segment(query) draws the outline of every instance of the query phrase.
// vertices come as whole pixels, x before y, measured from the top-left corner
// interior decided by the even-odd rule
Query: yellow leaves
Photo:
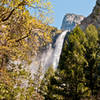
[[[50,27],[45,24],[43,24],[43,22],[48,23],[49,21],[48,14],[50,10],[49,8],[51,8],[50,4],[51,3],[46,0],[11,0],[2,0],[1,3],[5,5],[0,6],[3,9],[1,10],[0,8],[0,16],[4,15],[5,19],[9,14],[11,14],[10,18],[4,22],[0,23],[0,31],[1,29],[2,28],[2,32],[0,35],[0,52],[8,54],[10,60],[15,60],[19,59],[24,60],[28,60],[32,53],[32,56],[38,51],[39,47],[40,47],[47,44],[49,42],[53,40],[51,40],[52,34],[51,36],[52,27]],[[31,16],[33,11],[34,12],[36,11],[38,15],[34,16]],[[11,12],[14,8],[14,12],[12,14]],[[1,26],[5,25],[4,26],[3,28]],[[35,31],[33,30],[38,29]],[[31,7],[31,12],[30,10]],[[5,6],[6,4],[6,8]]]
[[[48,41],[49,42],[53,41],[52,40],[50,36],[51,35],[49,35],[46,33],[44,33],[44,39]]]
[[[15,39],[12,39],[7,41],[8,44],[6,45],[11,46],[15,45]]]
[[[20,6],[19,9],[22,10],[23,10],[23,6]]]
[[[0,46],[0,50],[5,50],[9,51],[11,49],[9,47],[5,46]]]
[[[9,75],[6,70],[7,69],[4,68],[0,69],[0,81],[2,81],[4,83],[11,85],[12,84],[11,79],[9,76]]]
[[[51,8],[51,3],[52,2],[45,2],[44,5],[44,7],[49,9]],[[49,8],[49,7],[50,7],[50,8]]]
[[[51,6],[51,2],[47,2],[47,6]]]
[[[81,93],[79,92],[83,93],[84,97],[86,96],[90,96],[91,94],[91,92],[89,88],[83,85],[85,84],[81,83],[79,84],[78,85],[78,92]]]

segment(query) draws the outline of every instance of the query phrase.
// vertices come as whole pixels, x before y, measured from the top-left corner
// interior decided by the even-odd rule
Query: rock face
[[[65,31],[63,30],[69,30],[70,31],[74,29],[76,25],[81,23],[81,21],[85,18],[83,16],[74,14],[66,14],[64,17],[61,28],[61,30]]]
[[[98,28],[100,27],[100,0],[97,0],[96,3],[96,4],[91,14],[86,18],[82,21],[80,26],[84,31],[86,28],[89,24],[93,24],[94,25]]]

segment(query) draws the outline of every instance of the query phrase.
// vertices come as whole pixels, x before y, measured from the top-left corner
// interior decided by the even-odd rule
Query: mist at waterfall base
[[[64,41],[66,34],[70,31],[66,30],[65,31],[60,34],[61,35],[55,36],[55,39],[53,39],[53,43],[48,45],[46,50],[42,51],[44,52],[38,55],[36,55],[38,56],[34,58],[30,66],[31,71],[33,74],[33,72],[38,70],[39,67],[42,67],[42,70],[43,72],[47,70],[49,68],[47,67],[53,66],[54,69],[56,69],[58,65],[59,61],[63,46]]]

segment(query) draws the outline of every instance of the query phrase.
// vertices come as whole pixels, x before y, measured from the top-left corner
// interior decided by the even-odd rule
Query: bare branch
[[[19,4],[18,5],[18,6],[12,9],[12,10],[6,18],[2,18],[2,20],[3,22],[8,20],[16,9],[21,6],[26,4],[24,0]]]
[[[46,32],[40,29],[33,29],[35,30],[30,30],[28,34],[17,40],[14,42],[18,42],[26,38],[33,32],[40,32],[38,31],[42,32]]]

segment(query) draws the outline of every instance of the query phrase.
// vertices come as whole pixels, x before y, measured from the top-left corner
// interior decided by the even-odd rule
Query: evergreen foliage
[[[49,96],[51,95],[49,90],[48,89],[49,85],[50,87],[50,81],[51,77],[55,76],[54,75],[54,70],[52,66],[50,66],[44,75],[43,80],[42,78],[40,89],[40,94],[46,99],[44,100],[49,100],[50,97]],[[48,94],[49,94],[49,95],[48,96]]]
[[[89,25],[84,33],[78,26],[72,31],[68,37],[68,38],[64,45],[61,57],[57,71],[55,72],[55,76],[53,76],[50,80],[50,86],[48,86],[48,89],[50,93],[46,95],[48,95],[51,94],[50,99],[47,100],[79,100],[88,98],[86,99],[90,100],[92,98],[90,97],[95,97],[97,100],[96,96],[99,91],[100,87],[100,49],[99,38],[97,29],[93,25]]]

